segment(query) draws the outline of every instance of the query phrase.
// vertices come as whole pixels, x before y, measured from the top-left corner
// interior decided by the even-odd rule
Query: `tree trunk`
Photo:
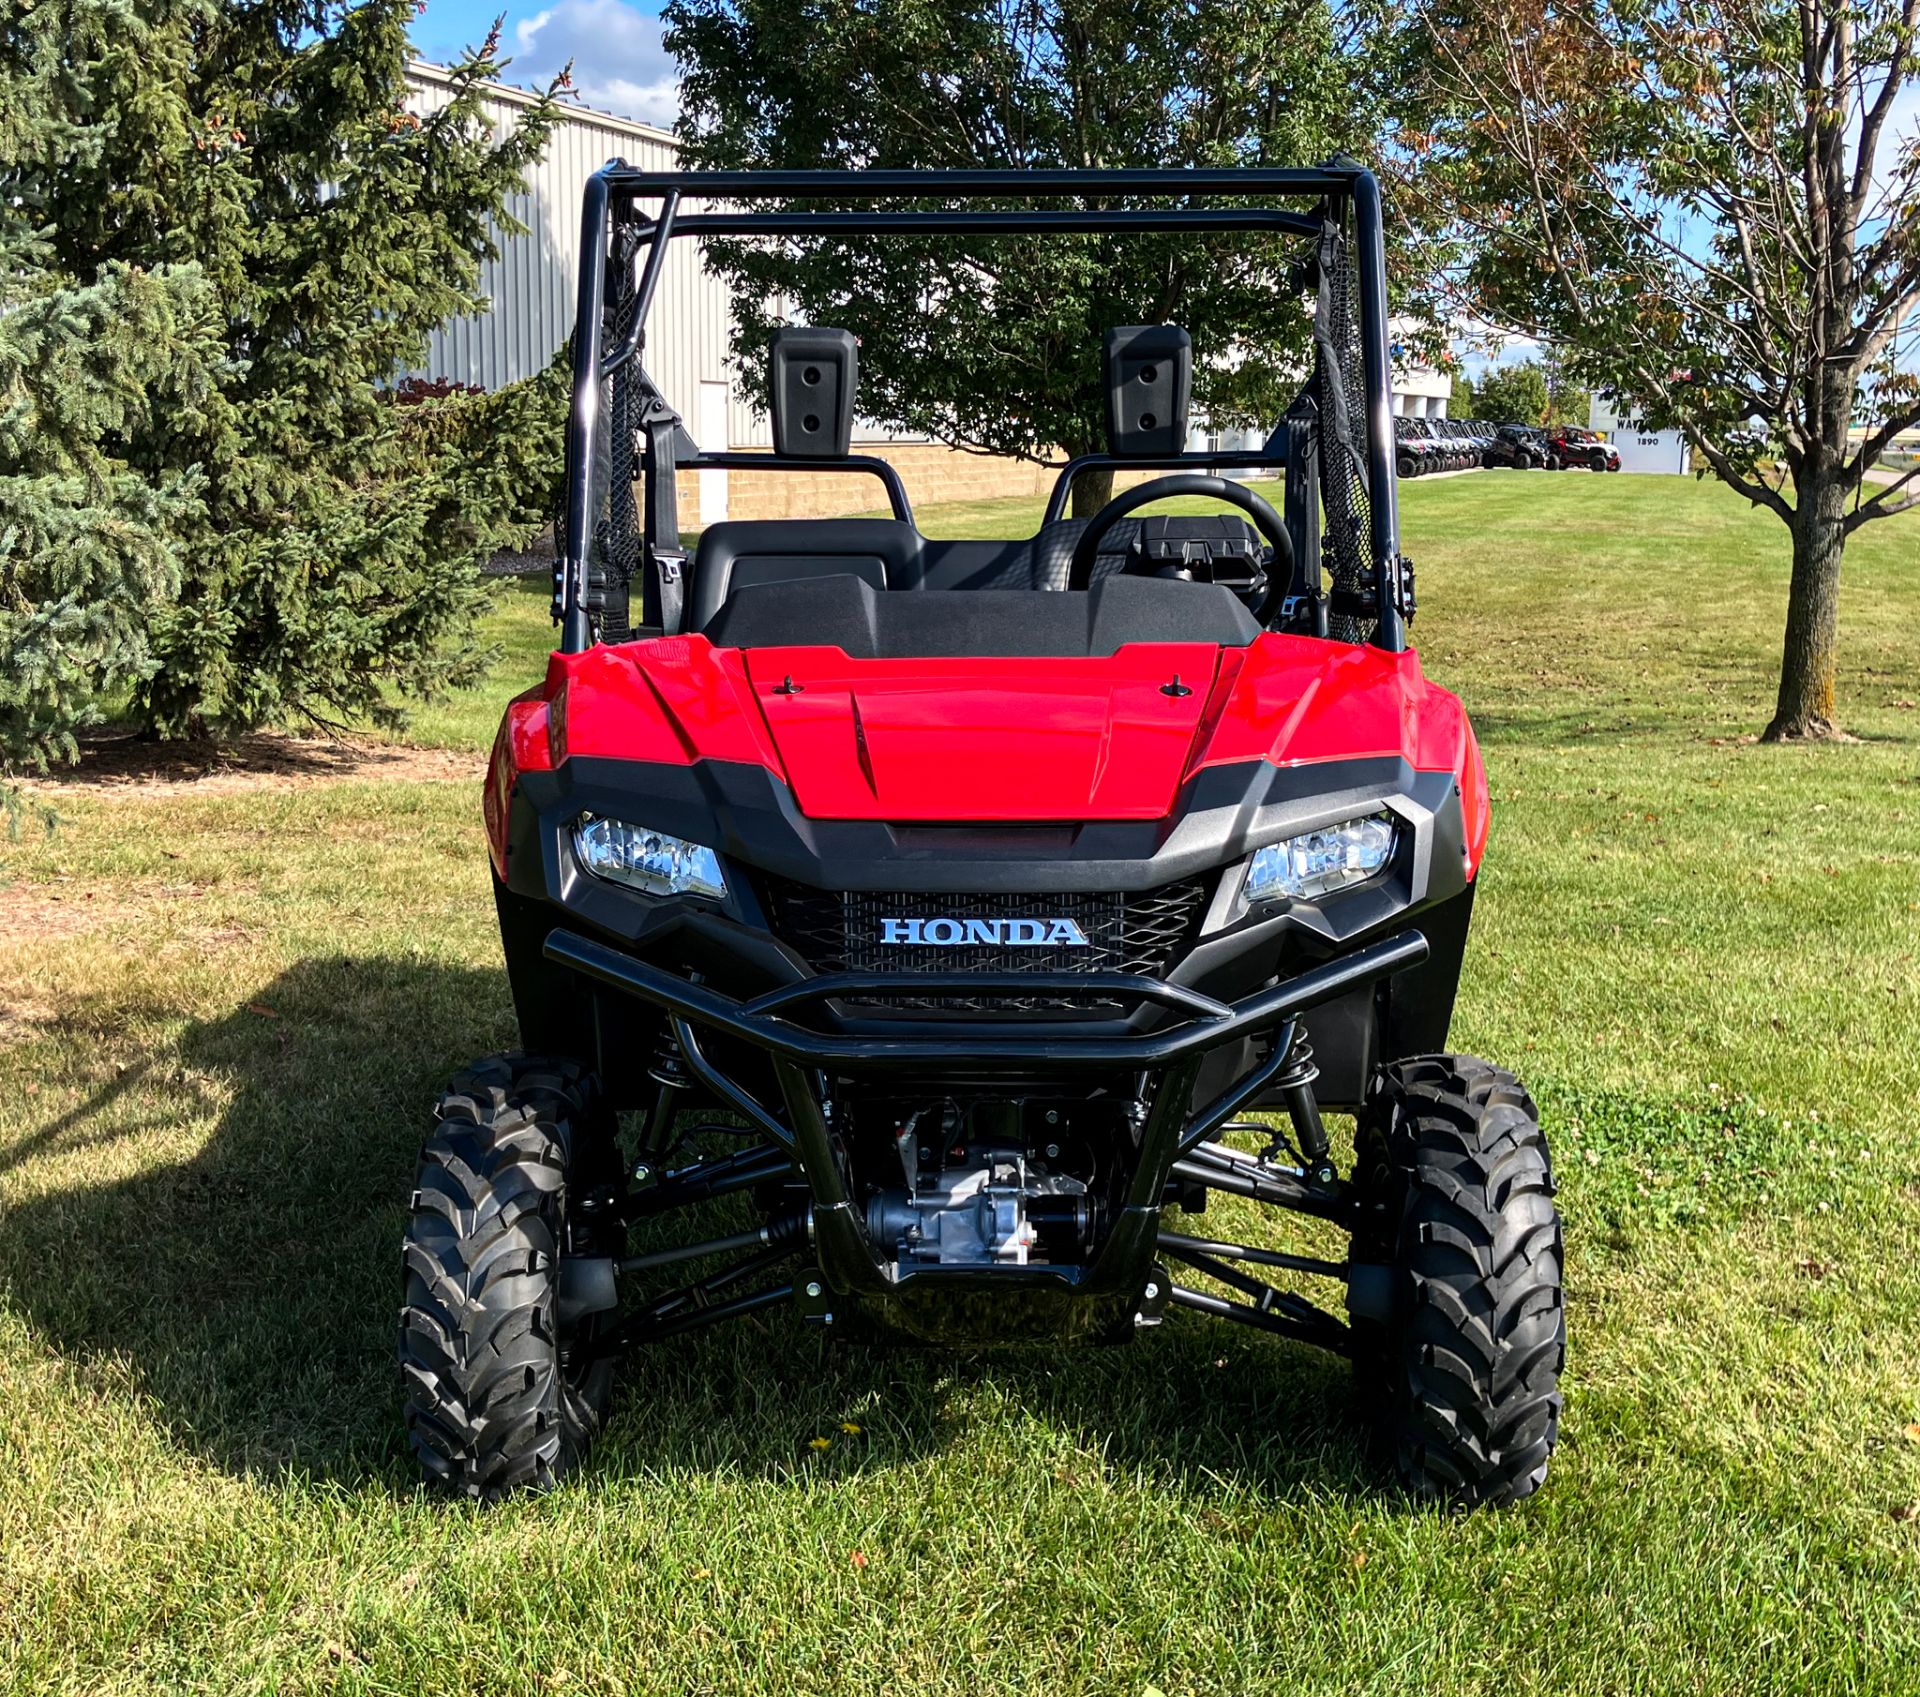
[[[1114,471],[1109,467],[1096,467],[1081,471],[1077,476],[1071,494],[1070,514],[1077,518],[1089,518],[1100,511],[1113,497]]]
[[[1845,493],[1830,462],[1807,467],[1807,480],[1792,524],[1793,560],[1776,712],[1762,740],[1838,740],[1843,736],[1834,720],[1839,592],[1844,545]]]

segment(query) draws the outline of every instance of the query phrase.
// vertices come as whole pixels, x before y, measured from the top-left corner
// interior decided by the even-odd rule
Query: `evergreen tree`
[[[148,637],[150,614],[177,594],[182,574],[179,539],[203,526],[204,479],[194,470],[133,466],[126,446],[163,415],[217,438],[223,414],[216,383],[221,356],[207,282],[194,265],[162,265],[148,271],[114,260],[83,281],[59,269],[49,237],[50,191],[63,169],[97,157],[103,137],[80,96],[113,41],[141,45],[143,25],[120,0],[9,11],[0,17],[0,773],[74,755],[74,733],[98,713],[101,697],[147,683],[156,664]]]
[[[396,407],[384,385],[424,356],[428,332],[447,317],[481,309],[477,271],[507,220],[503,205],[542,146],[555,112],[549,97],[497,136],[481,104],[500,67],[493,38],[456,68],[452,99],[429,116],[409,112],[405,74],[412,0],[42,0],[30,11],[15,7],[8,84],[67,83],[65,114],[52,119],[5,95],[11,191],[43,220],[34,269],[83,290],[123,278],[199,278],[220,342],[202,355],[213,389],[189,406],[174,392],[110,425],[116,460],[169,504],[150,515],[165,544],[141,603],[149,614],[131,696],[135,719],[163,735],[380,710],[392,690],[426,692],[471,670],[478,559],[539,512],[553,449],[490,438],[490,425],[527,410],[511,402]],[[89,43],[62,68],[39,63],[62,39]],[[558,445],[558,408],[540,426]]]

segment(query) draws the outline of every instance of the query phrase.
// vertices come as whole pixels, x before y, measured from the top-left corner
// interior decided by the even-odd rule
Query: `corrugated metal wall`
[[[485,315],[449,321],[434,335],[422,374],[495,388],[542,369],[570,334],[574,313],[581,199],[587,178],[615,155],[643,168],[670,170],[677,164],[677,145],[663,132],[588,111],[574,111],[552,132],[544,159],[531,171],[528,191],[512,198],[510,208],[529,234],[501,240],[501,257],[483,268],[482,286],[493,306]],[[728,383],[727,352],[730,312],[725,288],[705,275],[694,241],[674,242],[650,316],[647,367],[671,403],[691,425],[703,417],[701,383]],[[409,71],[414,111],[429,112],[447,99],[445,72],[417,63]],[[531,99],[505,88],[490,95],[486,106],[496,126],[505,129]],[[751,414],[743,407],[729,408],[751,429]]]
[[[672,170],[678,162],[677,144],[669,133],[589,110],[571,108],[552,134],[526,192],[512,197],[509,208],[530,233],[500,240],[501,257],[483,267],[481,285],[492,304],[487,314],[448,321],[431,339],[427,361],[415,375],[444,378],[494,389],[544,368],[571,332],[574,315],[581,199],[587,178],[614,156],[646,169]],[[648,321],[647,367],[702,448],[772,449],[771,422],[744,399],[729,367],[730,304],[725,286],[705,273],[696,241],[674,241]],[[409,67],[410,109],[425,114],[448,99],[449,77],[442,68],[417,61]],[[501,87],[484,102],[495,127],[505,130],[534,97]],[[853,436],[862,445],[927,441],[859,420]],[[727,420],[726,443],[710,440],[722,412]],[[725,405],[713,392],[702,385],[725,385]],[[702,203],[687,201],[683,210],[698,210]]]

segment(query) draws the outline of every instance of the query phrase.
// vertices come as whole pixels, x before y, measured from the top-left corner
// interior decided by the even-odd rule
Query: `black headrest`
[[[841,458],[849,454],[857,383],[857,342],[851,333],[844,330],[814,327],[788,327],[775,331],[770,341],[769,389],[775,454],[795,458]]]
[[[1174,324],[1119,327],[1107,332],[1104,349],[1107,424],[1110,452],[1124,456],[1160,456],[1180,453],[1185,449],[1191,388],[1192,346],[1187,332]]]

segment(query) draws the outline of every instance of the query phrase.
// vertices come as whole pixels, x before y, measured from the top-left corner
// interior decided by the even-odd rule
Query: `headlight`
[[[1249,865],[1243,891],[1248,902],[1311,898],[1361,882],[1382,870],[1392,855],[1396,827],[1392,816],[1382,813],[1355,819],[1306,833],[1256,851]]]
[[[717,855],[709,848],[626,822],[583,815],[573,826],[573,841],[579,861],[591,874],[656,895],[691,895],[722,899],[726,888]]]

